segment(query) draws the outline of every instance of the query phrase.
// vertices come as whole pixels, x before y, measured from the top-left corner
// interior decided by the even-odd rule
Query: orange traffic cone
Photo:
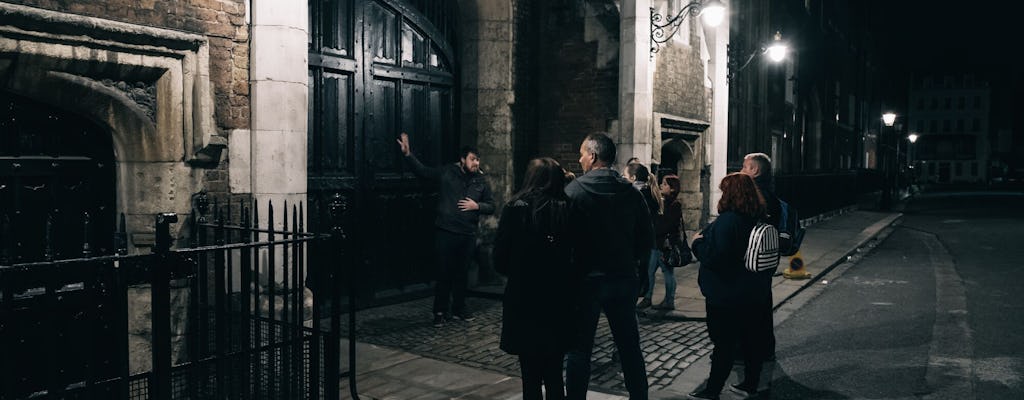
[[[790,279],[807,279],[811,278],[812,274],[806,270],[802,257],[799,251],[790,258],[790,265],[783,272],[783,277]]]

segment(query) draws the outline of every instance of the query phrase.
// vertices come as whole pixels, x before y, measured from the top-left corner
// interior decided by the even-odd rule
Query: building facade
[[[995,132],[991,128],[991,90],[988,81],[971,74],[937,75],[914,77],[908,95],[910,132],[918,134],[918,139],[908,149],[906,165],[913,166],[910,172],[913,178],[923,182],[940,183],[963,182],[986,182],[990,168],[989,161]]]
[[[879,141],[882,94],[879,90],[885,83],[875,58],[876,49],[866,28],[867,16],[864,6],[856,2],[800,0],[745,1],[734,1],[729,46],[732,69],[728,100],[728,143],[725,167],[732,172],[741,168],[744,155],[754,152],[767,153],[772,159],[778,194],[799,210],[802,217],[811,217],[858,204],[870,204],[882,189],[884,164],[879,162],[880,150]],[[790,50],[787,58],[779,63],[772,63],[760,54],[778,32]]]

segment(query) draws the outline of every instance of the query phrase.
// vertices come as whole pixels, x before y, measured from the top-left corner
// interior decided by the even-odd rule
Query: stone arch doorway
[[[113,253],[116,210],[114,149],[110,133],[90,120],[14,93],[0,90],[0,264],[70,258]]]
[[[308,196],[310,203],[310,223],[314,229],[323,221],[329,201],[339,195],[347,205],[344,221],[349,242],[345,264],[340,266],[346,278],[358,280],[360,305],[380,304],[428,292],[435,270],[432,241],[436,184],[415,178],[405,165],[394,140],[400,132],[409,132],[414,153],[428,166],[454,161],[459,138],[456,86],[458,79],[455,39],[457,7],[454,1],[354,0],[310,2],[308,139]],[[316,271],[310,271],[312,283],[318,280]]]

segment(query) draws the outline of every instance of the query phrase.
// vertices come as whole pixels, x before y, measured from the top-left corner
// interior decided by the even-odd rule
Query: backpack
[[[759,221],[750,232],[748,246],[744,255],[744,265],[746,269],[755,272],[770,270],[777,268],[780,259],[779,252],[779,231],[773,226],[764,222]]]
[[[781,211],[781,216],[778,229],[779,241],[779,253],[783,256],[791,256],[797,253],[800,248],[806,230],[801,226],[797,211],[784,201],[779,199]]]

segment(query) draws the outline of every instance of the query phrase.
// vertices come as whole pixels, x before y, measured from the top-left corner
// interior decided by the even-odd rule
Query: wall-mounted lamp
[[[914,133],[912,133],[908,135],[908,139],[912,144],[916,142],[919,137],[919,135]]]
[[[895,124],[896,114],[891,112],[887,112],[882,115],[882,117],[883,121],[886,127],[891,127]]]
[[[788,45],[782,40],[782,36],[780,32],[775,32],[774,39],[769,45],[763,45],[756,49],[747,56],[746,60],[742,65],[738,65],[737,59],[732,48],[730,48],[730,55],[728,63],[728,73],[727,78],[731,84],[736,74],[746,68],[754,59],[758,55],[766,53],[770,61],[777,63],[785,59],[788,52]]]
[[[687,15],[696,17],[698,15],[702,17],[706,25],[714,27],[721,23],[725,15],[726,10],[724,4],[719,0],[693,0],[681,9],[672,17],[666,21],[664,16],[655,12],[654,7],[650,8],[651,17],[650,36],[650,55],[653,60],[653,55],[659,51],[661,45],[671,39],[677,32],[681,24]]]

